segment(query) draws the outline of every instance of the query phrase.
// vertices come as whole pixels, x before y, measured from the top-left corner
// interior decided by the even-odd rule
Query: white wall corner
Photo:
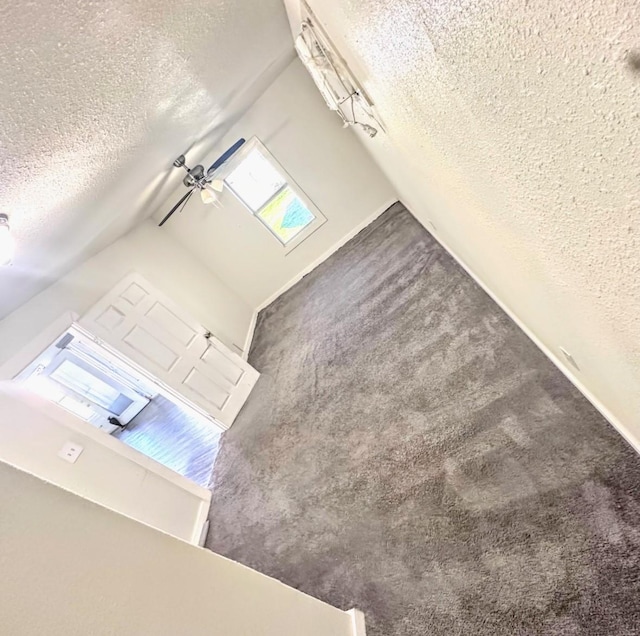
[[[242,358],[247,361],[254,336],[258,317],[259,309],[255,309],[253,313],[251,320],[249,324],[247,335],[246,337],[242,354]]]
[[[596,409],[618,432],[636,452],[640,455],[640,439],[636,433],[619,419],[583,382],[572,369],[568,367],[558,355],[539,338],[519,316],[482,280],[459,254],[451,248],[450,244],[441,237],[435,228],[427,226],[417,215],[413,214],[408,206],[403,203],[402,204],[464,270],[545,355]]]
[[[354,608],[346,612],[351,618],[352,632],[353,636],[366,636],[365,616],[363,612]]]
[[[202,527],[198,541],[197,545],[200,547],[204,547],[206,542],[210,525],[209,519],[206,519]],[[207,507],[207,515],[209,511],[209,507]]]
[[[194,530],[189,542],[200,547],[203,547],[207,537],[210,523],[208,518],[211,504],[211,491],[209,491],[209,497],[203,499],[200,503],[194,524]]]
[[[54,343],[79,317],[77,313],[68,311],[52,322],[40,333],[32,337],[30,341],[2,365],[0,367],[0,380],[5,381],[10,381],[22,371],[48,347]]]
[[[320,256],[290,280],[274,294],[261,303],[257,309],[258,313],[267,307],[283,294],[347,243],[393,205],[399,201],[399,197],[395,196],[385,202],[381,207],[350,231]]]

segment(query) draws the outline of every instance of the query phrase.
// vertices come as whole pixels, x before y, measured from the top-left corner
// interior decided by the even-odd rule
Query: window
[[[234,163],[231,172],[225,177],[225,183],[235,195],[268,230],[287,248],[291,249],[326,221],[325,217],[312,205],[289,176],[259,141],[255,137],[243,147]]]

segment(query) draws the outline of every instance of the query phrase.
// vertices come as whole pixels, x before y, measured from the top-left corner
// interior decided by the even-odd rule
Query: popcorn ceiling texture
[[[311,0],[311,5],[344,57],[372,95],[388,133],[365,141],[413,213],[426,225],[432,220],[438,235],[503,302],[555,353],[564,345],[580,365],[579,380],[613,412],[636,440],[640,440],[640,125],[640,4],[635,0],[574,0],[558,3],[517,0],[452,1],[418,0]]]
[[[195,164],[226,127],[245,109],[291,55],[291,42],[280,0],[185,2],[158,0],[96,2],[63,0],[59,2],[4,3],[0,10],[4,33],[0,45],[0,158],[3,166],[0,184],[0,210],[9,214],[18,246],[14,267],[0,271],[0,316],[5,315],[88,254],[104,247],[153,210],[179,182],[176,174],[167,182],[173,159],[198,141],[203,149],[191,156]]]

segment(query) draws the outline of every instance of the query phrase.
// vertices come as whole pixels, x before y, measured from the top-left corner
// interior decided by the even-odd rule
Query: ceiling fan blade
[[[178,209],[181,205],[184,206],[193,193],[194,188],[190,189],[177,203],[162,220],[159,224],[159,227],[162,227],[169,219]]]
[[[229,159],[230,159],[232,155],[236,153],[239,149],[245,142],[245,138],[241,138],[237,141],[220,156],[209,168],[206,173],[206,176],[209,177]]]

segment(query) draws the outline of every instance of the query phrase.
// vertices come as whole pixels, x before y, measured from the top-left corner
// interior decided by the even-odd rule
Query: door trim
[[[46,349],[59,339],[64,332],[71,328],[74,323],[79,319],[79,315],[74,312],[65,312],[44,330],[38,334],[14,355],[5,362],[0,368],[0,381],[11,381],[17,376]]]
[[[211,498],[211,491],[201,486],[132,448],[123,442],[79,418],[52,402],[26,391],[17,390],[14,396],[68,428],[108,448],[117,454],[139,465],[143,468],[157,475],[188,492],[208,502]]]
[[[77,417],[60,406],[15,385],[15,389],[10,391],[13,396],[65,426],[80,434],[90,438],[111,450],[207,502],[211,499],[212,492],[150,458],[101,430]],[[66,312],[32,340],[0,368],[0,381],[11,381],[17,376],[45,350],[58,340],[66,332],[72,328],[93,341],[98,341],[75,322],[79,316],[72,312]],[[160,382],[148,373],[141,373],[156,384]],[[99,341],[98,343],[111,353],[111,347]],[[127,364],[133,366],[137,371],[138,366],[124,359]],[[116,353],[117,359],[123,359]]]
[[[143,373],[150,374],[171,397],[185,403],[223,430],[227,430],[233,423],[256,383],[260,374],[248,362],[213,335],[200,321],[138,273],[134,272],[124,278],[80,317],[79,323],[96,341],[113,354],[122,357]],[[233,368],[229,377],[229,367]]]
[[[75,322],[70,326],[82,336],[100,346],[107,355],[112,357],[121,362],[125,365],[135,369],[138,374],[149,381],[153,385],[158,388],[161,393],[170,400],[179,403],[189,409],[196,412],[206,420],[222,434],[227,429],[212,416],[160,379],[129,358],[107,342],[91,333],[81,323]]]

